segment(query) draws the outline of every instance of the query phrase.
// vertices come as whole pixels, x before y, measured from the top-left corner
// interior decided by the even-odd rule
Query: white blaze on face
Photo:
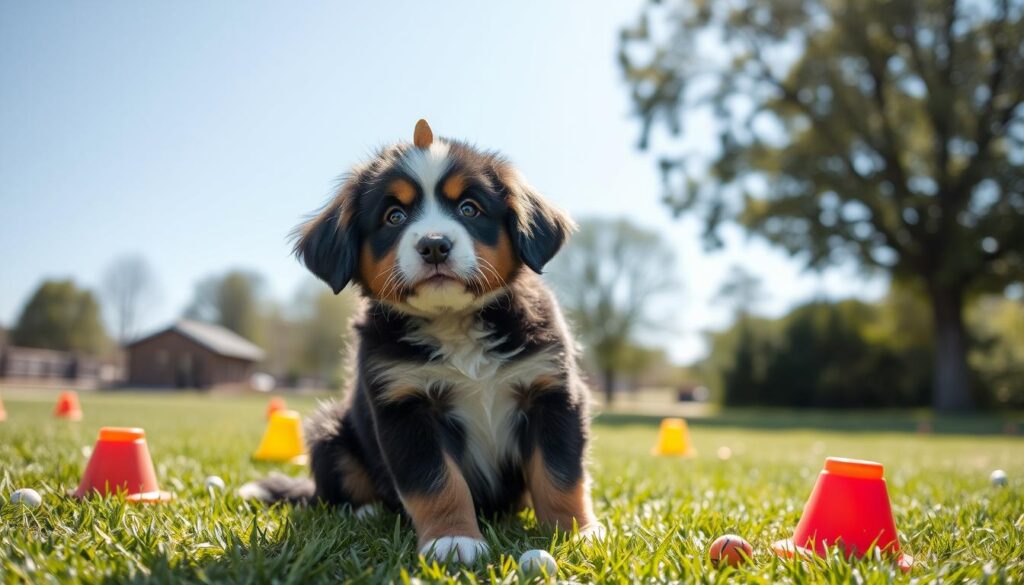
[[[421,186],[424,196],[419,208],[412,216],[398,244],[397,263],[406,283],[414,283],[436,274],[439,268],[424,261],[415,247],[421,238],[428,235],[446,236],[453,244],[447,261],[440,269],[461,278],[471,278],[478,269],[472,238],[468,232],[440,203],[439,183],[450,165],[448,157],[448,145],[436,140],[428,149],[413,148],[408,151],[402,163],[404,168]],[[428,284],[417,288],[415,293],[405,301],[414,308],[425,313],[437,313],[449,310],[459,310],[469,306],[475,298],[461,283],[451,282],[440,285]]]

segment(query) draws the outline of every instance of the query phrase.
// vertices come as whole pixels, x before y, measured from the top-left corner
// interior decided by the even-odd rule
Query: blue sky
[[[652,157],[634,150],[638,130],[615,59],[618,28],[636,17],[640,0],[603,2],[312,2],[300,4],[275,2],[5,2],[0,5],[0,260],[0,323],[10,327],[27,297],[43,277],[72,277],[82,285],[98,287],[104,267],[118,254],[140,253],[151,263],[162,287],[161,301],[145,312],[143,328],[156,327],[180,314],[197,279],[235,266],[263,273],[272,295],[287,300],[308,277],[289,254],[286,235],[299,220],[323,202],[338,175],[380,143],[410,138],[415,120],[425,116],[438,134],[464,138],[507,153],[539,189],[575,216],[622,215],[665,233],[675,248],[683,290],[657,307],[675,330],[658,338],[680,361],[698,357],[703,349],[701,331],[728,322],[728,308],[713,299],[730,265],[740,263],[765,279],[765,312],[775,314],[814,296],[879,296],[886,284],[846,268],[821,275],[806,273],[784,254],[729,230],[726,251],[707,255],[700,246],[696,222],[672,220],[659,202],[660,189]],[[699,149],[704,136],[696,124],[685,139]]]

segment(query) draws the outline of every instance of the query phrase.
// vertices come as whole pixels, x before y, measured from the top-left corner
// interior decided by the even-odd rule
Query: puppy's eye
[[[406,212],[397,207],[391,207],[386,212],[384,216],[385,223],[391,226],[397,226],[403,224],[407,218]]]
[[[459,205],[458,212],[462,217],[472,218],[477,217],[482,212],[474,200],[468,200]]]

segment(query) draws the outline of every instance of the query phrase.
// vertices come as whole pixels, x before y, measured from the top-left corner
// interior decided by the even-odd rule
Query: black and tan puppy
[[[603,531],[593,514],[584,459],[588,436],[587,394],[577,369],[575,346],[554,298],[537,275],[560,248],[572,228],[570,220],[543,200],[505,159],[458,141],[436,138],[422,119],[416,126],[413,143],[400,143],[379,151],[373,159],[354,168],[327,207],[298,230],[296,253],[311,271],[338,292],[353,281],[369,301],[356,326],[358,345],[354,387],[344,402],[322,408],[307,426],[313,481],[275,477],[244,486],[240,493],[269,502],[319,500],[358,508],[379,502],[411,516],[423,554],[469,562],[487,551],[477,518],[532,505],[541,523],[593,534]]]

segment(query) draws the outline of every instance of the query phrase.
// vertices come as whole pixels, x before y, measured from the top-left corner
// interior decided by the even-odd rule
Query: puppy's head
[[[461,142],[435,138],[425,120],[416,124],[413,143],[400,143],[381,150],[373,159],[354,168],[325,209],[297,229],[296,253],[309,269],[338,292],[354,280],[366,295],[423,315],[477,307],[514,279],[523,265],[538,273],[557,252],[573,227],[566,216],[545,202],[505,159],[492,152],[483,152]]]

